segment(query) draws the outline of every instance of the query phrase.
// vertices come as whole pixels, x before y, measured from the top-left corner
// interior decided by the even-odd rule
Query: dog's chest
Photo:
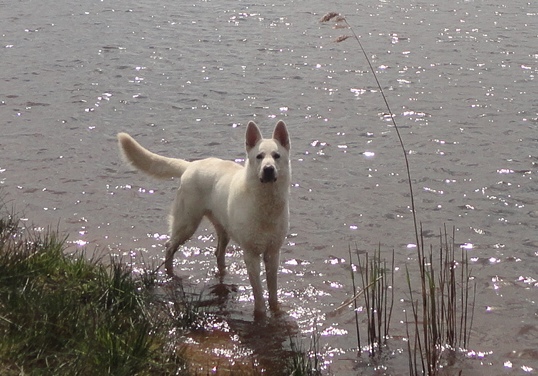
[[[235,240],[246,250],[256,251],[262,253],[269,249],[280,248],[288,231],[288,224],[289,218],[287,201],[273,200],[268,201],[262,200],[257,200],[250,202],[247,200],[243,202],[244,206],[240,209],[241,215],[233,222],[238,225],[234,229]]]
[[[260,254],[268,252],[278,252],[284,241],[286,234],[286,232],[282,226],[272,226],[266,228],[266,231],[262,231],[261,228],[253,231],[247,234],[243,234],[243,237],[239,243],[239,244],[245,251],[258,253]]]
[[[249,222],[247,226],[260,235],[266,235],[270,236],[273,235],[280,236],[282,231],[287,231],[288,221],[288,209],[284,202],[279,204],[271,206],[265,206],[261,205],[257,207],[252,207],[250,211]]]

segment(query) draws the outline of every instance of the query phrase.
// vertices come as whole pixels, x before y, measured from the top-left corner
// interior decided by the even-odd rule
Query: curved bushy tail
[[[158,155],[144,148],[127,133],[119,133],[117,136],[120,149],[126,161],[128,162],[141,171],[154,177],[162,179],[174,177],[181,177],[190,162],[180,159],[170,158]]]

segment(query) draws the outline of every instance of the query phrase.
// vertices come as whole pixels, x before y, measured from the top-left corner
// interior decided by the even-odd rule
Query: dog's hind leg
[[[167,273],[170,277],[174,277],[173,262],[174,255],[178,248],[183,244],[193,235],[200,223],[204,215],[203,209],[196,205],[187,203],[182,199],[180,191],[174,205],[170,217],[170,239],[167,243],[166,248],[165,268]]]
[[[215,254],[217,258],[217,264],[220,275],[224,275],[226,267],[225,259],[226,249],[229,243],[230,239],[227,233],[222,229],[217,229],[218,244]]]
[[[166,253],[164,265],[165,265],[165,269],[169,277],[175,277],[174,273],[173,262],[173,258],[175,253],[181,244],[181,242],[174,240],[171,238],[170,240],[166,242]]]
[[[222,277],[225,273],[225,267],[226,269],[225,259],[226,249],[230,241],[230,238],[223,226],[210,214],[207,214],[207,216],[214,226],[217,236],[217,248],[215,252],[215,255],[217,259],[218,272]]]

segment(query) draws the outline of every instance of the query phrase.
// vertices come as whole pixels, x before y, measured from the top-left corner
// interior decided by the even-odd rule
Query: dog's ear
[[[260,131],[257,125],[252,121],[250,121],[247,126],[246,133],[246,150],[249,151],[256,146],[256,145],[262,138],[261,132]]]
[[[283,147],[289,151],[290,147],[290,143],[289,136],[286,125],[281,119],[276,125],[273,134],[273,139],[274,139],[278,140]]]

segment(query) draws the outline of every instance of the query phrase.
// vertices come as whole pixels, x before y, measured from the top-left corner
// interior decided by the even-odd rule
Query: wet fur
[[[277,287],[277,278],[280,250],[288,230],[289,211],[288,206],[291,171],[289,159],[290,143],[287,128],[284,122],[279,121],[274,128],[272,139],[264,139],[257,125],[253,122],[249,122],[245,133],[246,158],[244,166],[234,162],[211,158],[190,162],[180,159],[164,157],[145,149],[126,133],[118,133],[119,145],[125,159],[138,169],[157,178],[165,178],[176,177],[180,178],[180,185],[173,203],[170,216],[170,238],[166,248],[165,269],[170,276],[174,276],[173,265],[173,257],[178,248],[191,237],[205,216],[214,224],[218,240],[216,255],[219,272],[224,273],[226,247],[232,239],[243,249],[245,261],[254,296],[255,312],[257,316],[263,315],[266,311],[260,274],[261,259],[265,265],[270,308],[274,311],[278,311]]]

